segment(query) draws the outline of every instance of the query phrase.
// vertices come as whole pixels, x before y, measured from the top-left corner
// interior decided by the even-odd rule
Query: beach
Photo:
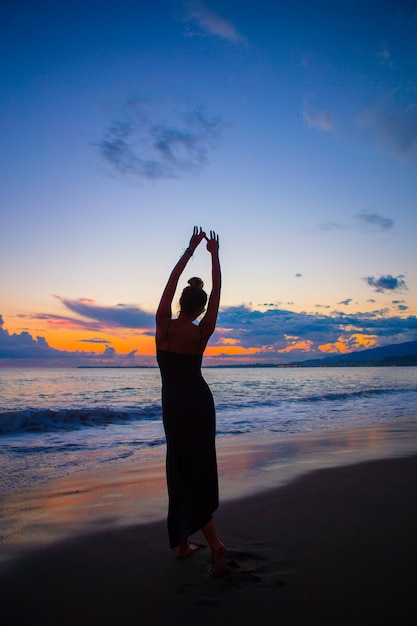
[[[215,517],[219,532],[228,549],[226,557],[229,572],[222,578],[211,577],[208,547],[179,562],[168,548],[165,517],[166,497],[163,459],[158,458],[142,467],[120,466],[96,472],[83,472],[25,489],[12,490],[2,497],[2,555],[0,578],[3,623],[8,625],[86,624],[211,624],[215,622],[234,624],[414,624],[417,548],[415,533],[417,522],[417,455],[404,443],[411,438],[404,432],[403,445],[390,445],[387,433],[377,427],[291,439],[285,442],[251,442],[218,446],[222,501]],[[292,460],[279,464],[279,456],[292,445]],[[197,534],[194,539],[203,543],[203,537]]]

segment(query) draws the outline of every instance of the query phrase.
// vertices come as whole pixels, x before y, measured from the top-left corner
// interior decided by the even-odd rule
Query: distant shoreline
[[[256,363],[246,364],[205,365],[203,365],[203,369],[231,369],[270,368],[286,369],[311,368],[315,369],[320,368],[358,368],[381,367],[417,367],[417,358],[415,363],[390,362],[388,363],[378,362],[362,363],[354,362],[350,363],[318,364],[314,365],[310,364],[303,365],[302,363],[290,364],[260,364]],[[157,365],[134,365],[130,366],[104,365],[78,365],[75,369],[157,369]]]

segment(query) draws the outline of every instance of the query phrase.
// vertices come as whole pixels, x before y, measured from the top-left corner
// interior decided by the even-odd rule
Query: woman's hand
[[[211,254],[216,253],[218,253],[219,247],[219,237],[220,236],[216,235],[215,231],[210,231],[210,238],[209,240],[206,236],[207,242],[207,249]]]
[[[207,238],[205,233],[202,229],[201,227],[194,226],[193,230],[193,234],[190,239],[189,248],[193,251],[195,250],[200,243],[203,238]]]

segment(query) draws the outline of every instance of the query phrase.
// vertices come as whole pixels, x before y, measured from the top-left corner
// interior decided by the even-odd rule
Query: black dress
[[[176,547],[181,541],[201,528],[212,519],[212,515],[219,505],[217,466],[215,444],[215,411],[213,399],[210,389],[201,374],[202,355],[184,354],[157,349],[157,360],[161,371],[163,420],[167,443],[166,473],[169,499],[168,520],[168,529],[170,548]]]

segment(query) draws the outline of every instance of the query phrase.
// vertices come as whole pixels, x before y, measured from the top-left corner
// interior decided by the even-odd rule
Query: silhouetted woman
[[[156,335],[157,357],[162,379],[162,396],[163,420],[167,443],[166,469],[169,500],[168,519],[168,530],[170,546],[176,549],[177,557],[184,558],[201,547],[188,541],[189,536],[201,529],[209,544],[212,553],[214,574],[222,574],[225,569],[224,553],[226,549],[218,538],[212,516],[219,504],[215,438],[215,410],[211,392],[201,373],[202,356],[209,338],[215,330],[220,299],[221,279],[218,236],[211,230],[209,240],[201,228],[194,227],[189,246],[174,268],[165,287],[156,315]],[[207,296],[200,278],[191,278],[180,299],[180,312],[177,319],[172,319],[171,305],[179,279],[194,251],[205,237],[212,262],[212,288],[206,312],[199,323],[194,323],[205,310]]]

